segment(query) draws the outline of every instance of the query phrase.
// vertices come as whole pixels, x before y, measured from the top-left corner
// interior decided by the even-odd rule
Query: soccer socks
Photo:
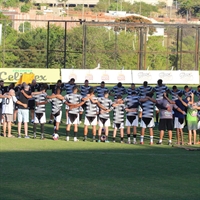
[[[143,143],[144,141],[144,136],[142,134],[140,137],[140,143]]]
[[[152,145],[153,141],[153,136],[150,136],[150,142]]]
[[[136,140],[136,136],[138,135],[134,134],[133,137],[133,141],[135,144]]]
[[[130,141],[130,134],[127,134],[127,137],[129,143]]]
[[[33,137],[36,138],[36,130],[37,124],[35,122],[33,125]]]
[[[113,142],[115,142],[115,137],[113,137]]]

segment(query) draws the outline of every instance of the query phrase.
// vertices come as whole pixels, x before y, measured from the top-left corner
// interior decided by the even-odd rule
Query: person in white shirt
[[[3,126],[3,136],[6,137],[6,129],[8,129],[8,137],[14,137],[11,133],[11,124],[13,120],[13,116],[15,103],[16,103],[26,108],[27,106],[28,105],[21,103],[23,102],[18,101],[16,97],[15,96],[15,92],[12,88],[6,95],[6,98],[3,99],[2,104],[2,110]]]

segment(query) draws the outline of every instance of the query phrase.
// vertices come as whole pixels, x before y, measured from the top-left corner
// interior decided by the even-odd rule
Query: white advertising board
[[[74,78],[76,81],[76,83],[82,83],[87,79],[91,83],[101,83],[99,82],[104,81],[107,83],[116,83],[120,82],[125,83],[130,83],[141,84],[145,81],[146,81],[150,84],[154,84],[156,83],[158,79],[162,79],[164,84],[199,84],[199,72],[197,71],[178,71],[154,70],[91,70],[87,69],[83,70],[75,69],[61,69],[61,73],[62,81],[64,82],[68,82],[70,78]]]

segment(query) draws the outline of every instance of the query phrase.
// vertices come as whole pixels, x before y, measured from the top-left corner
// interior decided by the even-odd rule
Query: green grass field
[[[168,200],[181,199],[199,200],[200,196],[200,151],[186,151],[185,149],[175,148],[167,145],[167,134],[165,135],[164,144],[160,146],[150,146],[149,141],[148,130],[145,139],[145,145],[121,144],[119,136],[116,143],[94,143],[91,139],[91,129],[89,129],[89,138],[88,142],[83,142],[83,123],[80,126],[78,135],[80,142],[73,142],[73,131],[71,131],[71,142],[65,142],[65,114],[63,114],[63,122],[61,125],[59,133],[60,137],[58,141],[53,141],[51,137],[53,130],[53,125],[49,124],[45,125],[46,140],[39,140],[39,126],[38,129],[38,139],[28,139],[6,138],[0,137],[0,200],[76,200],[92,200],[94,199],[105,200],[109,199],[114,200],[124,200],[128,199],[145,200]],[[155,133],[154,142],[157,141],[159,133],[156,126]],[[17,126],[13,126],[12,130],[13,135],[17,136]],[[29,135],[32,136],[32,126],[30,123],[29,128]],[[49,117],[50,105],[47,105],[47,118]],[[187,142],[187,131],[185,128],[185,142]],[[110,142],[112,137],[112,128],[110,128]],[[175,131],[173,134],[173,142],[175,142]],[[138,143],[140,129],[138,127]]]

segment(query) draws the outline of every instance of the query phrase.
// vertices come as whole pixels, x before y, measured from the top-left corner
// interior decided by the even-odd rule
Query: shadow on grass
[[[107,144],[87,142],[87,143],[82,142],[76,143],[72,142],[45,140],[46,141],[34,140],[0,138],[1,147],[0,162],[1,169],[0,196],[2,200],[13,199],[49,200],[60,199],[100,199],[162,199],[199,199],[200,194],[199,187],[200,180],[199,173],[199,160],[200,162],[199,152],[190,152],[178,149],[170,148],[168,146],[156,147],[136,145],[114,144]]]

